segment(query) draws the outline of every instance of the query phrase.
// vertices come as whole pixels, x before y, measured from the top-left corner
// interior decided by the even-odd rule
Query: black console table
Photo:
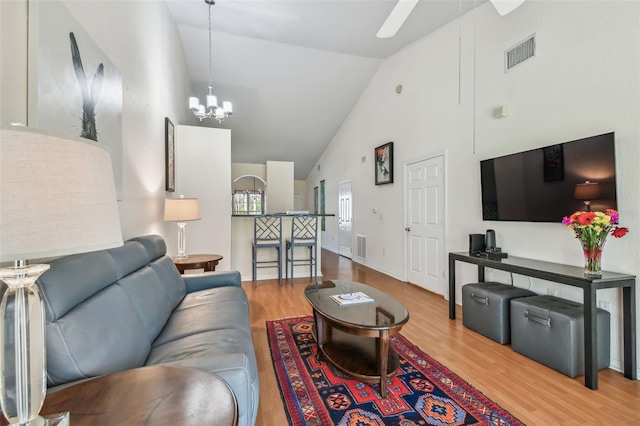
[[[585,386],[591,389],[598,389],[597,348],[596,305],[596,290],[611,288],[622,288],[623,296],[624,366],[624,376],[629,379],[636,380],[637,376],[636,367],[636,309],[635,276],[604,271],[601,277],[590,277],[585,275],[583,267],[578,267],[512,256],[502,259],[491,259],[473,256],[465,252],[449,253],[449,318],[454,320],[456,316],[455,305],[455,261],[478,265],[478,281],[484,281],[486,267],[581,288],[583,289],[584,318],[584,338]]]

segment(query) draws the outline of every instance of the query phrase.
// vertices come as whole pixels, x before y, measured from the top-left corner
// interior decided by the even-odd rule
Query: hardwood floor
[[[610,369],[599,371],[599,390],[593,391],[584,387],[584,376],[572,379],[512,351],[509,345],[500,345],[462,326],[462,309],[458,305],[457,320],[448,320],[448,304],[444,298],[410,284],[404,283],[323,249],[322,256],[323,279],[341,279],[362,282],[383,290],[402,302],[410,312],[410,319],[400,332],[428,354],[440,362],[526,424],[535,425],[640,425],[640,381],[626,380],[622,374]],[[299,278],[279,286],[277,280],[259,281],[256,289],[250,281],[242,282],[250,301],[252,329],[260,377],[260,405],[256,426],[279,426],[287,424],[269,352],[265,324],[265,320],[312,314],[302,291],[311,281]]]

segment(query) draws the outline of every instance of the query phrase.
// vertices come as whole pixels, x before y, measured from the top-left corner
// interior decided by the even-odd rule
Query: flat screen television
[[[614,132],[544,147],[481,161],[481,187],[483,220],[501,221],[553,222],[558,223],[565,217],[579,210],[586,210],[588,204],[593,211],[602,211],[607,208],[617,209],[615,155]]]

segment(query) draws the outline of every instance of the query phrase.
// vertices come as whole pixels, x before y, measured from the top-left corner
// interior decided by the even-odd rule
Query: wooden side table
[[[235,396],[226,383],[216,375],[203,370],[185,367],[163,366],[152,366],[129,370],[88,380],[47,395],[41,414],[44,415],[68,411],[70,415],[70,424],[74,426],[170,425],[193,426],[209,425],[236,426],[238,421],[237,404]],[[8,424],[3,416],[3,425]]]
[[[183,274],[185,270],[190,269],[204,269],[204,271],[214,271],[219,261],[223,259],[223,256],[215,254],[197,254],[193,255],[190,255],[185,259],[172,258],[173,261],[180,273]]]

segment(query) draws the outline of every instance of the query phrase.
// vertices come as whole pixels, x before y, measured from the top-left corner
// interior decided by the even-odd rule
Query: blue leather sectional
[[[247,297],[240,285],[241,281],[239,272],[214,272],[181,276],[166,252],[166,244],[161,236],[151,235],[128,240],[122,247],[70,256],[55,260],[38,281],[46,309],[47,373],[50,390],[84,379],[149,365],[165,365],[195,367],[215,373],[227,382],[237,397],[239,412],[239,425],[247,426],[255,423],[259,399],[259,383],[254,346],[252,340]]]

